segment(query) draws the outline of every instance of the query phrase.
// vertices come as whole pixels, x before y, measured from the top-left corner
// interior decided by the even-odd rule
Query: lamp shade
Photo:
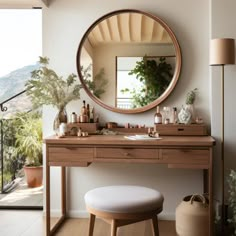
[[[234,39],[230,38],[218,38],[216,39],[212,39],[210,43],[210,65],[218,65],[235,64],[235,46]]]

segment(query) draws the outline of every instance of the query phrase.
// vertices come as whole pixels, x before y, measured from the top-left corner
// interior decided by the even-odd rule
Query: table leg
[[[66,167],[61,167],[61,192],[62,190],[61,194],[62,200],[61,198],[61,202],[62,206],[61,204],[62,214],[64,216],[66,216]]]
[[[214,223],[213,216],[214,218],[213,213],[213,190],[212,175],[213,170],[212,155],[212,147],[210,150],[210,158],[209,163],[208,176],[209,198],[209,235],[212,236],[213,234],[213,221]]]
[[[47,163],[46,165],[46,236],[48,236],[53,235],[64,221],[66,216],[66,167],[61,167],[61,203],[62,215],[55,225],[54,225],[52,229],[51,228],[51,223],[50,216],[51,218],[50,211],[50,167]]]
[[[46,162],[46,235],[49,236],[50,234],[50,167]]]

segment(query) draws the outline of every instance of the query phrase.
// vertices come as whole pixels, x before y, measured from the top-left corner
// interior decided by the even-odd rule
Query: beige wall
[[[236,169],[236,125],[235,123],[236,111],[234,107],[236,96],[235,90],[236,86],[236,65],[226,65],[225,69],[225,136],[225,184],[226,204],[228,195],[227,192],[228,186],[227,181],[230,169]],[[217,142],[214,154],[214,191],[217,199],[221,199],[221,157],[220,153],[221,125],[221,112],[220,108],[221,104],[221,67],[210,67],[211,87],[210,91],[211,97],[211,107],[212,117],[211,121],[212,125],[212,135],[216,138]],[[210,38],[232,38],[236,39],[235,23],[236,19],[235,11],[236,7],[236,1],[232,0],[211,0],[211,13],[210,17],[211,25],[211,29]]]
[[[59,74],[66,75],[76,71],[76,54],[79,43],[85,31],[96,19],[109,12],[115,10],[129,8],[139,9],[149,12],[158,16],[165,21],[174,31],[182,49],[183,66],[180,78],[175,89],[166,101],[161,106],[167,105],[181,107],[185,100],[185,96],[188,91],[198,87],[199,92],[196,102],[197,114],[203,117],[204,120],[208,125],[210,121],[210,109],[209,104],[210,86],[208,59],[209,25],[209,2],[205,0],[194,1],[184,0],[180,1],[170,0],[160,0],[156,1],[150,0],[137,0],[133,1],[121,0],[117,1],[103,0],[104,1],[92,0],[83,1],[81,0],[53,0],[49,9],[44,9],[43,16],[43,54],[50,58],[51,65]],[[202,172],[194,170],[177,170],[169,169],[164,165],[122,164],[93,164],[87,168],[70,168],[68,172],[69,182],[68,189],[69,211],[72,216],[84,215],[85,209],[83,197],[86,191],[92,188],[110,184],[138,184],[159,189],[165,196],[164,210],[161,217],[174,218],[175,207],[185,195],[202,192]],[[89,103],[94,105],[96,110],[99,115],[101,123],[112,121],[126,123],[153,125],[153,121],[154,109],[141,114],[131,115],[124,115],[111,112],[104,109],[96,105],[88,98],[84,92],[81,92],[81,100],[85,99]],[[52,124],[56,111],[50,107],[44,107],[44,135],[46,136],[52,133]],[[58,179],[58,170],[52,171],[52,193],[53,197],[52,208],[56,214],[59,207],[58,188],[59,184]],[[81,105],[81,101],[70,103],[67,109],[69,115],[72,111],[79,112]]]

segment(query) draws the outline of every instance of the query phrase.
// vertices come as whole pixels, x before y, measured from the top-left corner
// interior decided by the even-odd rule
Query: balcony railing
[[[0,170],[0,208],[12,208],[15,202],[16,209],[17,208],[37,208],[42,208],[42,195],[43,187],[39,188],[31,189],[27,188],[24,176],[23,168],[25,161],[25,157],[18,153],[15,147],[16,143],[15,136],[16,129],[20,127],[16,127],[17,124],[15,115],[19,112],[30,112],[32,108],[30,101],[26,95],[26,90],[23,91],[11,97],[0,103]],[[11,193],[11,198],[5,197]],[[12,199],[13,196],[20,199]],[[31,195],[34,200],[30,201]],[[25,196],[26,201],[22,196]],[[2,201],[7,198],[7,201]]]

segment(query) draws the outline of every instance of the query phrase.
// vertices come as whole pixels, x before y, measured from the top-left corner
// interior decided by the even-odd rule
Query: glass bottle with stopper
[[[173,107],[172,110],[172,118],[171,123],[176,124],[178,123],[177,107]]]
[[[90,113],[90,123],[94,123],[94,107],[92,107]]]
[[[164,119],[164,124],[169,124],[170,122],[170,107],[166,106],[164,107],[163,108],[164,118],[163,121]]]
[[[83,100],[83,105],[81,109],[81,115],[87,115],[87,111],[86,104],[85,100]]]
[[[87,123],[88,122],[90,122],[90,108],[89,104],[87,104],[87,108],[86,108],[88,119]]]
[[[156,108],[156,112],[154,116],[154,124],[162,124],[162,114],[160,112],[160,108],[158,105]]]
[[[88,122],[88,118],[86,104],[85,100],[83,100],[83,105],[81,109],[80,122],[83,123],[87,123]]]

